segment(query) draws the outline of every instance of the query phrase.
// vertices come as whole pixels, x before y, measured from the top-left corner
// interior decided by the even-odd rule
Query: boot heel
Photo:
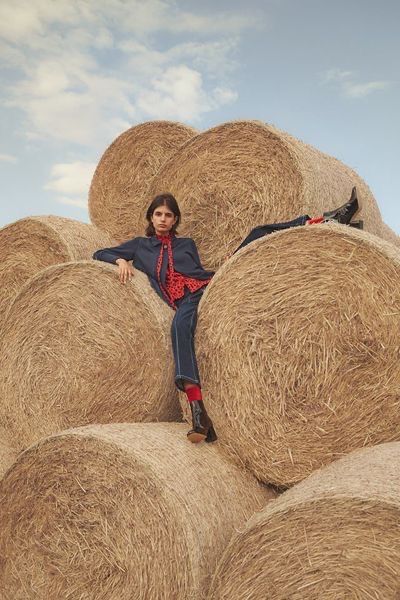
[[[363,230],[364,226],[364,221],[362,220],[359,220],[355,221],[351,221],[349,224],[350,227],[356,228],[362,230]]]
[[[205,440],[206,440],[206,434],[198,431],[192,430],[187,433],[187,439],[192,443],[199,443]]]
[[[205,442],[210,443],[214,442],[218,439],[214,428],[213,425],[211,425],[208,430]]]

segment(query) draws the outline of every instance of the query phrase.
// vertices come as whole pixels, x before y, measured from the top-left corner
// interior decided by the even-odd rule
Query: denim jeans
[[[286,222],[270,224],[262,225],[257,227],[250,231],[250,232],[240,245],[235,251],[236,252],[251,242],[259,238],[274,232],[294,227],[301,226],[305,225],[306,221],[310,219],[309,215],[302,215],[293,220]]]
[[[184,391],[183,382],[186,381],[200,385],[200,380],[194,345],[194,338],[197,322],[197,309],[205,287],[191,294],[187,289],[184,297],[176,301],[177,309],[171,327],[172,346],[175,364],[175,382],[179,390]]]

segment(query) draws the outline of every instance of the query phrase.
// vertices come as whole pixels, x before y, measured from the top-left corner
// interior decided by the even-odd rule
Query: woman
[[[186,393],[192,416],[192,428],[186,436],[193,443],[204,441],[213,443],[217,438],[213,425],[203,404],[200,381],[194,346],[194,337],[197,321],[197,308],[205,288],[215,273],[203,269],[194,240],[187,238],[180,238],[176,236],[181,215],[176,199],[171,194],[165,193],[155,197],[147,210],[146,217],[148,224],[145,237],[136,237],[118,246],[97,251],[93,258],[118,265],[119,279],[124,284],[132,278],[134,270],[129,261],[133,261],[134,267],[146,273],[154,290],[175,312],[171,330],[173,351],[175,364],[175,382],[178,388]]]
[[[207,413],[203,402],[199,375],[194,346],[194,337],[197,321],[197,308],[205,288],[214,274],[202,267],[195,243],[192,239],[175,237],[181,216],[176,199],[168,192],[155,197],[147,210],[146,217],[148,224],[145,237],[136,237],[118,246],[97,251],[93,258],[118,265],[119,279],[124,284],[132,278],[134,270],[129,261],[133,261],[135,267],[148,275],[151,285],[158,295],[176,311],[171,328],[172,342],[175,365],[175,382],[178,388],[186,393],[192,416],[192,428],[186,436],[193,444],[201,441],[214,442],[217,438],[212,422]],[[236,251],[252,241],[275,231],[308,224],[318,223],[328,220],[334,220],[347,225],[358,209],[358,202],[355,188],[353,188],[350,200],[340,208],[313,219],[306,215],[285,223],[259,226],[252,230]]]

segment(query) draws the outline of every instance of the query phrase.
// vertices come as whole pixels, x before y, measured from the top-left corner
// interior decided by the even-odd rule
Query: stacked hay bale
[[[400,236],[395,233],[387,224],[383,223],[383,233],[382,237],[394,245],[399,247],[400,245]]]
[[[170,334],[173,311],[154,293],[146,276],[137,270],[131,282],[124,286],[119,283],[114,266],[96,261],[82,261],[49,267],[28,282],[11,305],[4,327],[0,347],[3,362],[0,374],[0,395],[3,399],[0,412],[0,423],[9,429],[19,451],[43,436],[49,435],[67,427],[96,423],[131,421],[171,421],[180,419],[179,406],[175,392]]]
[[[0,576],[4,593],[14,600],[26,599],[26,590],[35,590],[37,600],[52,598],[141,599],[156,598],[167,600],[189,598],[196,600],[206,597],[211,575],[221,554],[233,532],[272,497],[271,492],[261,487],[247,474],[223,460],[215,446],[194,447],[185,440],[185,426],[181,424],[126,424],[122,425],[94,426],[68,431],[47,439],[23,453],[1,483],[2,510],[0,516]]]
[[[154,178],[149,188],[147,201],[160,191],[167,190],[176,195],[183,214],[181,233],[194,238],[206,267],[215,269],[221,265],[226,255],[234,251],[250,229],[260,224],[290,220],[301,214],[308,213],[314,216],[343,204],[350,196],[352,187],[356,185],[361,199],[360,218],[364,219],[365,229],[382,237],[386,235],[380,213],[372,194],[363,180],[351,169],[336,159],[326,155],[273,127],[257,121],[240,121],[222,124],[196,136],[185,144],[167,161]]]
[[[395,600],[399,599],[400,563],[400,537],[399,532],[400,510],[400,443],[389,443],[356,452],[317,472],[287,492],[252,518],[241,532],[233,537],[219,564],[213,580],[209,596],[210,600],[244,599],[261,600],[267,598],[274,600],[335,600],[349,598],[381,598]]]
[[[141,124],[131,128],[119,136],[104,153],[93,176],[89,194],[89,208],[91,220],[100,228],[109,233],[113,238],[122,241],[143,233],[145,222],[144,217],[147,206],[147,189],[153,178],[166,160],[173,156],[180,147],[197,133],[193,128],[178,123],[167,121],[154,121]],[[169,190],[158,189],[157,194]]]
[[[312,225],[288,230],[262,238],[242,249],[219,270],[208,287],[200,305],[196,344],[205,398],[222,446],[236,460],[245,465],[262,481],[286,487],[301,480],[314,470],[357,448],[398,439],[400,428],[400,348],[398,332],[400,328],[400,253],[395,247],[369,234],[339,225]]]
[[[113,245],[112,239],[94,226],[66,218],[50,216],[28,217],[6,226],[0,230],[0,243],[2,250],[2,255],[0,263],[0,326],[10,303],[27,280],[48,266],[76,260],[86,260],[90,258],[95,250],[101,247]]]

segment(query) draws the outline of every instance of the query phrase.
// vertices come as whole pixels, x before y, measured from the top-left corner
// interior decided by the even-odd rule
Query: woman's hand
[[[118,271],[119,279],[122,284],[126,284],[127,282],[131,280],[134,274],[134,270],[132,266],[129,262],[124,259],[117,259],[116,263],[118,267]]]

